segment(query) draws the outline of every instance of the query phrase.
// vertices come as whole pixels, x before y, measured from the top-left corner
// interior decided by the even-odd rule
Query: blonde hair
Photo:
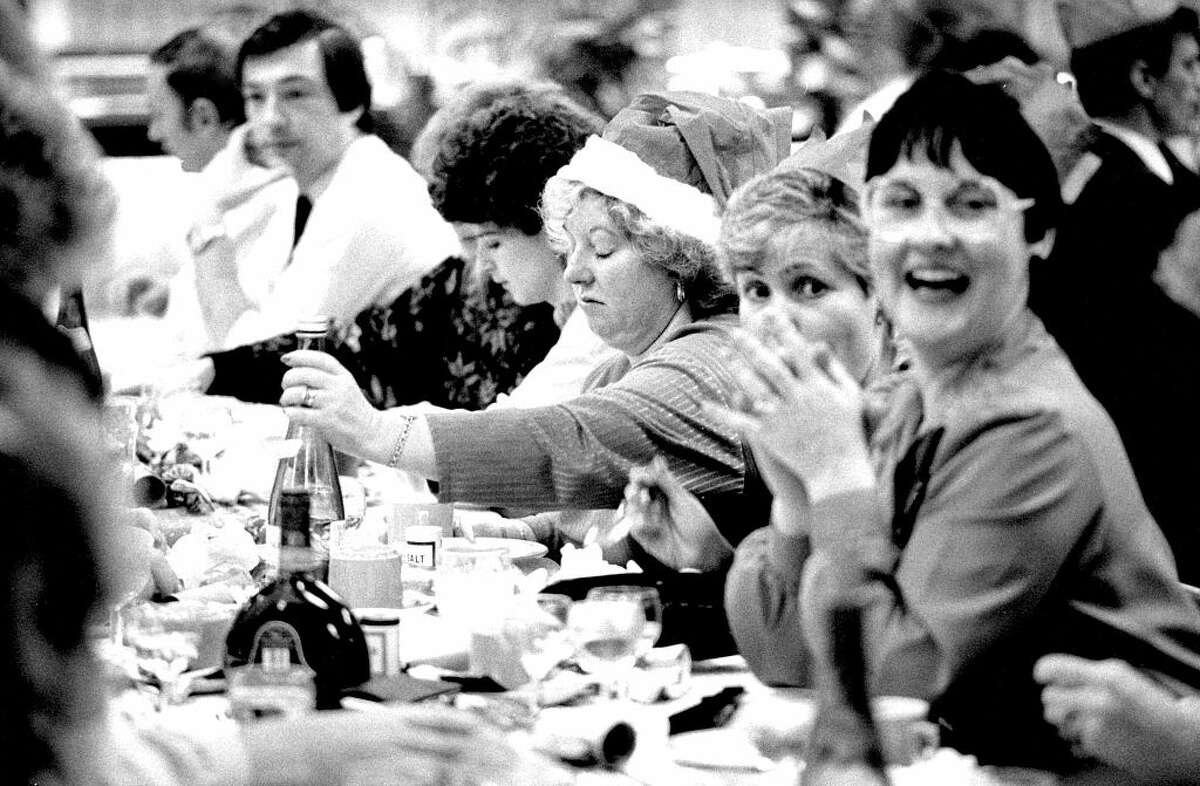
[[[707,243],[654,221],[633,205],[602,193],[578,181],[565,179],[556,175],[549,180],[543,192],[541,209],[546,235],[555,249],[565,255],[570,247],[564,225],[567,217],[584,199],[598,199],[603,204],[607,215],[614,225],[629,241],[643,262],[662,269],[679,284],[695,318],[736,311],[737,299],[730,283],[721,272],[716,259],[716,249]]]
[[[867,232],[859,213],[859,203],[856,193],[841,181],[817,170],[797,167],[777,169],[754,178],[736,190],[727,205],[716,247],[717,257],[724,273],[731,278],[733,268],[761,269],[767,258],[783,256],[790,252],[798,227],[815,225],[825,230],[830,236],[833,261],[856,280],[867,294],[874,290],[867,253]]]

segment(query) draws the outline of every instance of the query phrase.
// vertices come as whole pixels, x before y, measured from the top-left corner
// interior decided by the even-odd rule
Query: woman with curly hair
[[[762,113],[740,103],[694,94],[646,94],[616,116],[600,137],[592,137],[547,184],[543,198],[547,232],[567,259],[564,274],[592,331],[619,354],[590,375],[585,393],[559,405],[469,413],[378,412],[359,395],[352,377],[329,356],[313,352],[289,353],[281,403],[296,422],[315,427],[339,449],[439,481],[441,499],[562,512],[555,531],[569,541],[580,542],[597,520],[592,509],[605,509],[607,523],[621,499],[629,469],[661,454],[687,487],[711,504],[741,499],[747,466],[742,443],[732,430],[719,426],[700,408],[703,400],[727,400],[734,382],[720,361],[738,300],[717,269],[712,245],[718,229],[717,206],[739,182],[775,164],[787,152],[789,131],[785,112]],[[718,519],[735,543],[743,516]]]
[[[574,311],[574,298],[563,276],[564,257],[548,240],[538,203],[547,180],[580,149],[588,136],[600,132],[603,122],[574,103],[559,90],[529,90],[502,97],[468,115],[445,133],[431,163],[430,192],[435,208],[452,224],[465,251],[474,261],[481,288],[489,276],[519,305],[550,304],[563,333],[542,362],[535,366],[509,396],[497,397],[505,405],[530,406],[555,403],[579,394],[587,374],[613,353],[588,327],[583,313]]]

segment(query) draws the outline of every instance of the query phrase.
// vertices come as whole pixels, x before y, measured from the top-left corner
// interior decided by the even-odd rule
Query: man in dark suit
[[[1030,303],[1073,361],[1081,378],[1112,416],[1124,441],[1147,505],[1171,542],[1184,581],[1200,583],[1200,395],[1200,318],[1170,299],[1155,282],[1154,273],[1183,216],[1200,207],[1200,177],[1183,165],[1162,141],[1187,131],[1200,114],[1200,50],[1197,13],[1171,2],[1146,3],[1135,0],[1076,0],[1063,8],[1063,28],[1072,47],[1071,66],[1077,80],[1081,103],[1095,121],[1084,156],[1062,182],[1066,211],[1052,255],[1035,275]]]

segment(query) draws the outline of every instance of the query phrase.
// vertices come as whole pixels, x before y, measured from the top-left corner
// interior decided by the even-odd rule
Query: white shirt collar
[[[1165,157],[1154,140],[1136,131],[1101,120],[1094,121],[1105,131],[1122,142],[1133,151],[1150,171],[1168,184],[1173,184],[1173,174]]]

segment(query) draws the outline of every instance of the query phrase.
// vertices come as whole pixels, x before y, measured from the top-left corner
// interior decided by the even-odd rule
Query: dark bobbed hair
[[[242,45],[237,55],[235,72],[239,90],[243,82],[245,61],[250,57],[264,56],[310,40],[316,40],[322,56],[326,81],[340,111],[345,112],[361,108],[362,113],[356,125],[362,132],[371,133],[374,129],[374,119],[371,112],[372,88],[366,72],[363,53],[359,41],[346,29],[323,17],[307,11],[297,9],[274,15],[253,31]]]
[[[1025,237],[1035,243],[1056,227],[1063,208],[1056,169],[1047,149],[1022,116],[1017,102],[996,85],[978,85],[961,75],[938,70],[918,78],[879,121],[870,137],[865,174],[868,180],[889,171],[901,157],[925,156],[936,166],[949,168],[951,153],[957,144],[968,162],[980,172],[996,179],[1020,197],[1034,199],[1034,204],[1025,213]]]
[[[236,48],[228,41],[219,40],[217,36],[200,28],[190,28],[181,32],[151,53],[150,62],[166,68],[166,82],[179,98],[185,108],[189,108],[199,99],[206,99],[212,102],[222,123],[230,127],[239,125],[245,120],[244,103],[234,71],[235,66]]]
[[[1130,70],[1137,61],[1143,61],[1151,75],[1159,78],[1167,72],[1177,35],[1196,36],[1200,31],[1200,19],[1195,11],[1189,8],[1179,8],[1170,16],[1160,21],[1140,26],[1071,51],[1070,68],[1075,77],[1080,101],[1090,116],[1103,118],[1120,117],[1143,101],[1130,80]]]
[[[567,163],[590,135],[601,133],[604,121],[566,97],[565,93],[541,91],[503,97],[468,115],[442,138],[430,172],[430,192],[433,204],[447,221],[478,224],[489,223],[518,229],[528,235],[535,235],[544,227],[538,207],[546,181]]]
[[[1036,52],[1020,34],[1008,29],[987,27],[976,31],[966,38],[949,40],[931,59],[927,70],[944,70],[966,72],[978,67],[995,64],[1010,56],[1028,65],[1035,65],[1041,59]]]
[[[554,247],[565,253],[569,242],[564,226],[567,216],[585,199],[599,199],[614,227],[626,237],[641,260],[646,264],[660,268],[681,285],[693,317],[698,319],[718,314],[737,313],[738,299],[732,285],[719,268],[714,247],[696,238],[652,220],[636,206],[593,189],[580,182],[556,176],[548,179],[542,200],[542,212],[548,237]]]
[[[514,77],[474,82],[465,85],[441,105],[425,123],[413,143],[409,156],[409,161],[413,168],[427,180],[431,179],[433,164],[445,136],[475,112],[502,98],[545,92],[561,93],[564,88],[553,82]]]
[[[755,177],[738,188],[731,196],[723,215],[716,249],[718,261],[725,275],[732,280],[735,267],[762,270],[768,259],[789,256],[795,247],[798,230],[803,227],[817,227],[827,233],[834,262],[856,281],[866,295],[874,290],[867,253],[867,231],[860,217],[859,202],[856,192],[840,180],[814,169],[784,165]]]

